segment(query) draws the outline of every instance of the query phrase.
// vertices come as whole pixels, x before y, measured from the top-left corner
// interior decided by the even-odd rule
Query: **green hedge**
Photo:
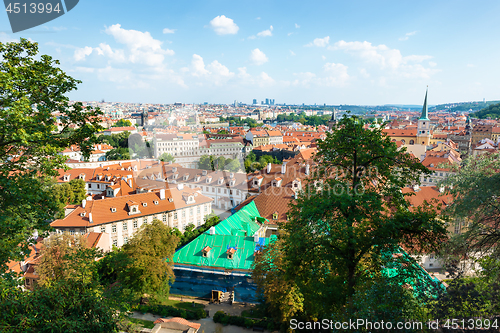
[[[206,311],[202,308],[198,308],[191,310],[179,309],[171,306],[161,305],[139,305],[136,310],[142,313],[150,313],[162,316],[163,317],[180,317],[189,320],[197,320],[208,317]]]
[[[255,326],[259,326],[264,328],[270,331],[274,331],[276,329],[280,327],[272,321],[265,318],[260,320],[251,319],[240,316],[234,316],[228,315],[222,311],[217,311],[212,318],[215,323],[220,323],[224,325],[233,325],[242,327],[251,328]]]

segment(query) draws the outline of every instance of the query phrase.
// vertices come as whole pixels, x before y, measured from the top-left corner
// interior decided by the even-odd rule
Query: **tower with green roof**
[[[417,133],[417,142],[418,144],[429,145],[430,143],[431,136],[430,125],[430,120],[428,116],[427,98],[428,90],[426,88],[426,92],[423,106],[421,115],[419,119],[418,118]]]

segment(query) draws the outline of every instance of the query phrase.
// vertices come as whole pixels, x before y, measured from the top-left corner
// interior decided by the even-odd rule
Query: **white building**
[[[85,234],[89,232],[108,233],[110,244],[119,247],[126,243],[142,225],[157,219],[172,228],[176,228],[183,232],[188,224],[193,224],[196,228],[205,223],[206,216],[212,212],[212,199],[205,196],[199,191],[179,186],[178,188],[162,189],[157,191],[97,200],[83,200],[80,206],[73,206],[66,210],[67,214],[64,219],[56,220],[50,224],[58,233],[67,232],[71,234],[80,233]]]

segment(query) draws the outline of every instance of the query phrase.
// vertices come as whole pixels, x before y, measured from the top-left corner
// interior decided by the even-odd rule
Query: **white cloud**
[[[192,69],[191,74],[198,77],[200,76],[209,75],[209,70],[205,69],[205,65],[202,57],[196,54],[193,54],[191,65]]]
[[[299,26],[296,22],[295,24],[295,28],[298,28],[296,29],[300,28],[300,24]]]
[[[123,50],[113,52],[110,47],[108,51],[101,50],[103,54],[108,56],[117,55],[116,57],[112,57],[113,60],[121,60],[121,55],[123,51],[123,56],[128,61],[132,63],[141,63],[152,67],[161,66],[166,55],[174,55],[174,50],[162,49],[162,41],[154,39],[149,32],[143,32],[135,30],[128,30],[121,28],[121,24],[116,24],[109,27],[106,27],[105,32],[113,37],[117,42],[126,46],[127,56]]]
[[[250,60],[256,65],[261,65],[269,61],[266,55],[261,51],[257,48],[251,51]]]
[[[251,75],[247,73],[247,71],[246,67],[242,67],[238,68],[238,78],[245,79],[247,79],[251,77]]]
[[[99,47],[95,48],[95,52],[96,51],[98,55],[103,55],[109,57],[112,61],[121,62],[126,62],[126,58],[123,50],[117,50],[113,51],[111,47],[107,44],[103,43],[99,43]]]
[[[162,32],[164,33],[162,34],[174,34],[177,29],[174,29],[164,28]]]
[[[341,50],[358,57],[365,62],[377,66],[381,70],[387,71],[391,74],[409,78],[428,78],[439,70],[425,67],[421,64],[434,57],[427,55],[415,55],[403,56],[398,49],[392,49],[383,44],[377,45],[373,45],[368,41],[361,42],[357,41],[353,42],[347,42],[342,40],[329,47],[329,49],[336,50]],[[429,63],[430,67],[434,66]]]
[[[91,54],[93,50],[92,47],[87,46],[83,48],[77,48],[74,52],[74,57],[75,61],[80,61],[85,60],[85,58]]]
[[[205,67],[203,58],[199,55],[193,54],[190,73],[194,76],[200,78],[206,79],[210,84],[214,84],[219,86],[225,83],[234,76],[234,73],[230,71],[227,67],[215,60]],[[200,84],[201,82],[197,82]]]
[[[291,32],[286,35],[289,36],[290,36],[294,33],[292,32]]]
[[[210,21],[210,26],[218,35],[235,34],[238,32],[239,28],[234,22],[233,20],[229,18],[224,15],[221,15],[216,17]]]
[[[260,20],[261,18],[262,17],[257,17],[256,20]]]
[[[290,54],[291,56],[295,56],[296,54],[291,50],[290,49]]]
[[[262,87],[273,85],[275,82],[275,80],[266,73],[264,72],[262,72],[259,77],[259,86]]]
[[[347,85],[350,79],[350,77],[347,72],[348,67],[342,64],[338,63],[326,63],[323,67],[323,72],[318,75],[314,74],[316,73],[309,72],[293,73],[297,78],[292,83],[292,85],[297,86],[303,86],[309,88],[313,86],[318,87],[329,87],[333,86],[338,87],[343,87]]]
[[[326,56],[322,55],[322,59],[325,60],[326,60]]]
[[[417,31],[413,31],[413,32],[406,33],[404,37],[400,37],[399,40],[401,41],[405,41],[409,39],[409,37],[414,35],[418,32]]]
[[[273,26],[271,25],[269,29],[262,31],[257,34],[258,37],[268,37],[272,36]]]
[[[314,41],[305,45],[307,47],[315,46],[320,47],[324,47],[328,45],[330,37],[328,36],[327,36],[323,38],[317,38],[313,40]]]
[[[116,83],[123,83],[131,80],[132,76],[132,74],[130,70],[126,69],[122,69],[114,68],[110,66],[106,66],[108,67],[102,68],[97,70],[98,75],[98,79],[102,81],[108,81]]]

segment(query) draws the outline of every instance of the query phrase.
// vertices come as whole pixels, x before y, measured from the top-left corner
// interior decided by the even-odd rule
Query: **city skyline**
[[[224,1],[180,3],[152,1],[146,6],[129,1],[117,3],[79,2],[75,9],[51,22],[16,34],[11,34],[6,12],[0,26],[0,42],[17,41],[21,36],[39,42],[41,54],[48,54],[61,61],[61,68],[72,76],[83,81],[69,97],[74,100],[152,103],[232,103],[236,100],[246,104],[271,98],[278,104],[376,105],[393,104],[422,104],[425,86],[429,85],[429,104],[435,104],[470,101],[498,100],[499,85],[494,79],[500,72],[494,40],[500,29],[495,22],[500,3],[489,1],[478,3],[444,1],[437,3],[426,1],[417,4],[392,1],[383,4],[360,1],[349,3],[316,2],[312,4],[293,1],[256,2],[241,4]]]

